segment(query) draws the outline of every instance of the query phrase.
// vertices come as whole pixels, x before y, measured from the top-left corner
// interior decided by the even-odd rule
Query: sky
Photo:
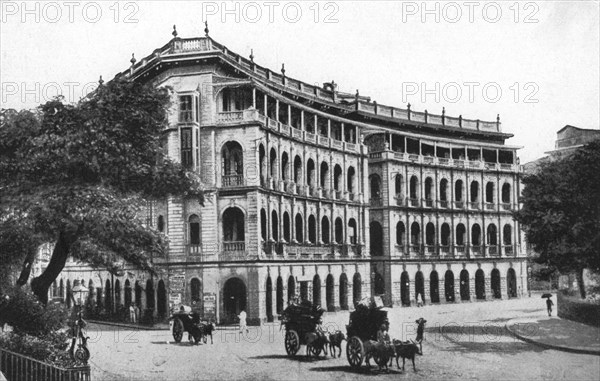
[[[553,148],[557,131],[568,124],[583,128],[600,129],[600,5],[598,1],[363,1],[257,1],[253,2],[211,1],[12,1],[0,0],[0,75],[2,108],[33,108],[59,94],[74,103],[97,85],[99,75],[108,80],[129,67],[132,52],[138,60],[169,41],[175,24],[180,38],[203,36],[206,19],[211,37],[241,55],[248,56],[253,48],[255,62],[278,72],[285,62],[286,75],[309,83],[337,82],[339,91],[364,94],[380,104],[405,108],[409,102],[412,110],[440,114],[444,108],[447,116],[494,121],[499,113],[503,131],[514,135],[506,144],[518,147],[521,164],[537,159]]]

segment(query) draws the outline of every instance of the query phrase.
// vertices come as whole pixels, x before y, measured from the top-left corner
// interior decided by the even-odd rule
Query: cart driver
[[[387,344],[391,344],[391,340],[389,335],[388,332],[388,325],[387,323],[383,323],[380,327],[379,331],[377,333],[377,341],[381,343]]]

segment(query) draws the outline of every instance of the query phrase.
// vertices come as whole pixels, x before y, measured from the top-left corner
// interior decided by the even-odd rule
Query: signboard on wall
[[[215,319],[216,321],[216,294],[214,293],[204,293],[203,296],[203,313],[204,319]]]

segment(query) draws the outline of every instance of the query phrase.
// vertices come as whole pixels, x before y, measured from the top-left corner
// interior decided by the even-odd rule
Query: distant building
[[[176,37],[139,61],[132,59],[132,66],[118,76],[159,86],[171,86],[174,91],[170,127],[164,132],[168,156],[200,175],[209,192],[204,207],[185,197],[154,201],[147,212],[147,224],[169,236],[170,246],[166,256],[152,259],[160,272],[154,277],[129,268],[116,277],[71,263],[61,275],[65,280],[83,279],[90,285],[98,302],[112,307],[133,302],[164,316],[169,305],[182,302],[208,314],[215,314],[220,322],[234,323],[241,309],[247,312],[249,322],[273,321],[292,298],[309,299],[331,311],[354,308],[354,303],[367,295],[382,294],[388,305],[410,305],[419,293],[428,304],[516,297],[527,291],[526,259],[521,250],[520,228],[511,213],[518,208],[521,169],[515,148],[504,143],[512,135],[502,132],[499,118],[490,122],[428,113],[377,104],[364,95],[341,93],[333,81],[318,87],[287,76],[284,66],[279,73],[261,66],[207,37],[184,39]]]

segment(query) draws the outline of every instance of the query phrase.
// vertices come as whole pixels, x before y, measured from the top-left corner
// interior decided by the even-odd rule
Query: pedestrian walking
[[[248,331],[246,323],[247,314],[246,313],[243,309],[238,316],[240,323],[240,331],[242,334],[245,330],[246,333],[248,333]]]
[[[551,316],[552,314],[552,308],[554,304],[552,300],[551,300],[549,296],[546,301],[548,316]]]
[[[135,323],[136,322],[135,315],[135,310],[133,304],[130,304],[129,307],[129,320],[131,323]]]

